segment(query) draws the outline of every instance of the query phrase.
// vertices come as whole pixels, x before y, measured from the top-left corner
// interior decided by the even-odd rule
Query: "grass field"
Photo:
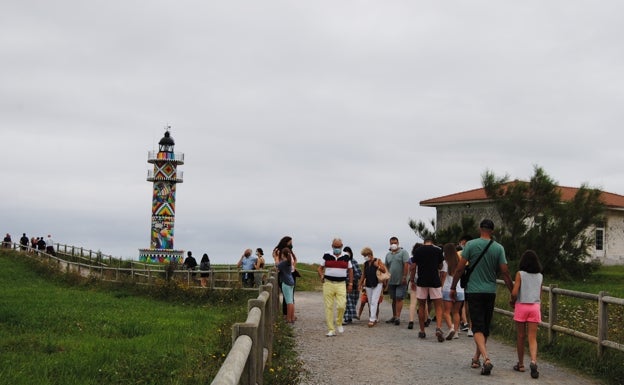
[[[229,349],[232,323],[243,321],[246,317],[245,297],[221,299],[217,298],[197,298],[187,301],[174,295],[172,301],[157,298],[167,296],[167,288],[157,287],[153,296],[131,286],[118,285],[105,288],[87,283],[76,286],[57,279],[40,275],[46,268],[33,269],[32,262],[15,257],[17,253],[1,252],[0,257],[0,356],[0,384],[12,385],[53,384],[73,385],[98,384],[189,384],[206,383],[214,376]]]

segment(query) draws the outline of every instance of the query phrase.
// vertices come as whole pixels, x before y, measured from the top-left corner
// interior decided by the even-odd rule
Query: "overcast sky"
[[[316,262],[336,235],[357,252],[369,245],[380,258],[386,254],[389,236],[397,235],[406,249],[419,240],[407,225],[410,218],[427,221],[435,217],[435,209],[419,207],[422,200],[481,187],[481,175],[486,171],[528,180],[537,164],[561,185],[577,187],[582,183],[624,195],[624,177],[621,124],[624,120],[624,1],[160,1],[4,0],[0,5],[0,109],[3,170],[0,194],[0,230],[18,240],[23,231],[30,237],[51,234],[56,241],[137,260],[139,248],[149,247],[152,185],[147,179],[147,152],[155,149],[168,124],[178,152],[185,154],[184,183],[177,185],[175,248],[209,255],[214,263],[235,263],[245,248],[263,247],[268,254],[284,234],[294,237],[294,249],[301,261]]]

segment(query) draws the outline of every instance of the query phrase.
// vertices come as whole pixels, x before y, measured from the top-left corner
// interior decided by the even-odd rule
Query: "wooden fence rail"
[[[622,314],[624,311],[624,299],[616,297],[608,296],[606,292],[602,291],[598,294],[587,293],[558,288],[556,284],[541,288],[543,293],[548,293],[548,313],[547,322],[542,321],[539,326],[548,329],[548,342],[553,343],[556,341],[557,333],[561,333],[596,344],[597,352],[597,356],[601,357],[604,353],[605,348],[612,348],[620,351],[624,351],[624,344],[614,341],[608,339],[609,321],[609,305],[620,306],[613,314]],[[563,326],[559,324],[559,306],[561,302],[561,297],[567,297],[588,300],[593,302],[597,302],[598,310],[598,318],[596,328],[596,335],[592,335]],[[496,307],[495,312],[513,318],[513,312],[508,310],[503,309]],[[497,283],[504,288],[504,281],[498,279]]]

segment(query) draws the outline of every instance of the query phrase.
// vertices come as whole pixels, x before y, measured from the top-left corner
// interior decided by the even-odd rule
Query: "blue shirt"
[[[250,257],[243,257],[242,260],[242,270],[253,270],[257,260],[257,257],[253,256],[248,256]]]
[[[285,284],[293,287],[295,283],[292,274],[292,265],[289,259],[285,259],[278,263],[277,268],[279,272],[279,277],[281,281]]]

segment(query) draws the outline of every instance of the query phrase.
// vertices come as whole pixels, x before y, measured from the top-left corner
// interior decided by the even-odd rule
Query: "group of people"
[[[258,287],[266,282],[266,278],[263,272],[258,271],[264,269],[265,263],[263,248],[257,248],[254,256],[252,253],[252,249],[247,249],[245,250],[237,263],[237,267],[242,270],[241,276],[241,280],[244,287]]]
[[[35,250],[47,253],[54,256],[56,253],[53,239],[49,233],[46,239],[43,236],[39,237],[33,237],[29,239],[26,235],[24,232],[19,241],[20,245],[20,250],[24,251],[28,250],[30,244],[30,250],[35,251]],[[2,246],[4,248],[11,248],[13,243],[11,236],[8,232],[3,239]]]
[[[207,283],[210,273],[211,266],[209,256],[205,252],[201,259],[199,265],[193,256],[191,251],[187,251],[187,256],[184,261],[183,264],[184,267],[189,270],[196,270],[199,266],[200,274],[200,283],[201,287],[207,287]],[[192,273],[193,277],[196,273]]]
[[[533,250],[527,250],[520,258],[519,269],[513,282],[508,267],[504,247],[493,239],[494,223],[487,218],[479,224],[480,237],[475,239],[464,238],[459,245],[449,243],[440,247],[433,244],[433,239],[425,239],[423,244],[417,244],[413,247],[411,255],[399,245],[399,239],[393,236],[389,241],[389,250],[383,262],[374,256],[369,246],[362,249],[360,254],[366,259],[361,269],[354,259],[351,249],[343,246],[342,240],[338,238],[332,239],[331,250],[323,255],[318,271],[323,287],[325,319],[328,331],[325,336],[332,337],[344,332],[344,326],[359,318],[365,303],[369,304],[368,328],[378,325],[379,304],[383,299],[383,291],[385,286],[392,302],[392,317],[385,322],[394,325],[400,325],[404,298],[409,290],[411,304],[418,307],[419,338],[426,338],[425,329],[431,321],[429,315],[431,307],[435,313],[435,335],[439,343],[456,339],[462,325],[462,309],[466,313],[470,336],[474,337],[475,351],[471,363],[471,368],[481,368],[481,375],[490,375],[493,367],[487,348],[487,341],[493,316],[496,296],[497,279],[500,275],[511,294],[510,304],[514,307],[514,319],[517,329],[517,349],[518,361],[513,370],[524,372],[524,345],[528,337],[531,378],[538,378],[537,359],[537,330],[541,317],[540,295],[543,277],[539,258]],[[466,268],[471,272],[465,288],[459,284]],[[414,311],[410,311],[409,330],[414,327]],[[387,271],[390,276],[385,283],[380,279]],[[447,327],[447,333],[442,332],[443,322]],[[359,297],[360,309],[355,311]]]

